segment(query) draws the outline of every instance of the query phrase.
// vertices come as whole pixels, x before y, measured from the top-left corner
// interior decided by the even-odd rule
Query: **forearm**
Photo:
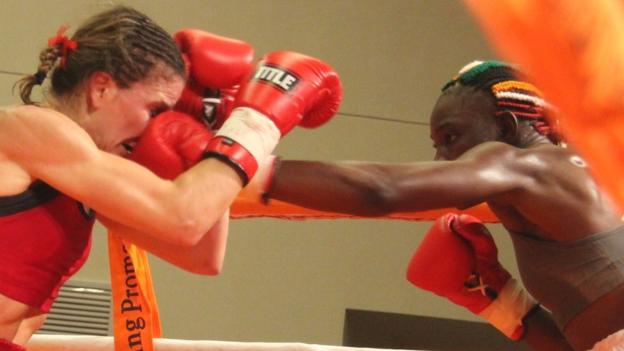
[[[200,224],[197,226],[202,230],[197,233],[200,239],[207,230],[213,226],[215,222],[221,218],[223,213],[227,211],[242,188],[241,178],[233,168],[225,163],[214,158],[209,158],[197,164],[177,177],[174,181],[177,205],[175,209],[180,217],[185,217]]]
[[[238,175],[231,167],[216,159],[212,158],[202,161],[176,178],[164,187],[153,192],[143,192],[147,197],[143,199],[137,199],[136,203],[141,203],[143,207],[135,206],[125,206],[117,209],[115,217],[103,214],[116,222],[140,232],[146,232],[160,240],[176,245],[185,246],[196,246],[202,241],[208,231],[215,226],[229,208],[233,200],[240,191],[242,184]]]
[[[549,312],[538,306],[538,309],[526,317],[524,321],[526,328],[526,334],[522,340],[534,350],[539,351],[573,351],[573,349],[566,340],[565,337],[556,325]]]
[[[206,232],[196,244],[191,246],[176,244],[165,240],[148,232],[142,232],[128,227],[98,215],[98,219],[111,231],[129,241],[157,256],[187,271],[199,274],[210,275],[217,275],[221,270],[225,255],[229,226],[229,211],[226,211],[210,230]]]
[[[386,199],[382,190],[383,186],[379,181],[379,172],[360,166],[356,166],[345,162],[335,163],[311,161],[303,161],[283,160],[279,164],[268,190],[271,198],[318,210],[338,212],[361,215],[372,215],[381,214],[388,211],[384,208]]]
[[[486,197],[493,193],[500,193],[504,186],[478,176],[483,173],[471,166],[458,161],[450,162],[420,162],[397,164],[362,162],[337,162],[291,161],[282,161],[274,176],[269,190],[271,198],[318,210],[338,212],[363,216],[381,216],[389,213],[430,210],[441,208],[464,208],[483,202]]]
[[[163,179],[145,167],[115,155],[94,150],[95,156],[71,165],[52,165],[46,168],[46,173],[41,170],[29,173],[67,195],[94,209],[97,213],[125,226],[138,231],[145,231],[163,240],[183,245],[194,245],[220,218],[240,191],[242,184],[238,175],[231,167],[216,159],[209,159],[202,161],[173,180]]]

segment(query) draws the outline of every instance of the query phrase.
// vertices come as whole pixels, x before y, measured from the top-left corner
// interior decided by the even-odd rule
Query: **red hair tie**
[[[59,46],[61,51],[60,60],[60,67],[64,68],[68,56],[71,51],[76,50],[78,45],[76,41],[70,39],[64,34],[68,27],[63,24],[58,30],[56,35],[48,39],[48,46],[51,47]]]

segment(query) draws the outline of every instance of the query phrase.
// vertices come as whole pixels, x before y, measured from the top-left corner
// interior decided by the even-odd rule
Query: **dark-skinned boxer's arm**
[[[512,147],[501,143],[484,143],[470,150],[457,160],[451,161],[420,162],[397,164],[365,162],[327,162],[282,160],[276,170],[275,174],[270,182],[269,197],[279,200],[318,210],[339,212],[365,216],[377,216],[394,212],[415,211],[449,207],[464,208],[483,202],[493,197],[518,188],[529,180],[530,172],[521,170],[522,165],[513,162],[509,154],[515,152]]]

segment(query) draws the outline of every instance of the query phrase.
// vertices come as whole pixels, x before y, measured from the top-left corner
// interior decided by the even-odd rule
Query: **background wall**
[[[460,2],[453,0],[141,0],[115,1],[82,0],[4,0],[0,18],[0,104],[16,103],[19,99],[10,92],[18,76],[11,73],[31,73],[35,71],[39,51],[62,24],[76,25],[87,16],[116,3],[131,5],[146,13],[172,33],[183,27],[194,27],[247,41],[255,47],[258,55],[274,50],[287,49],[322,58],[334,66],[344,82],[344,100],[337,118],[318,130],[296,130],[279,145],[277,153],[289,159],[370,160],[397,162],[431,160],[433,153],[427,124],[429,114],[441,86],[462,66],[472,60],[493,57],[479,30]],[[429,224],[394,221],[348,220],[294,222],[268,219],[233,221],[223,273],[217,277],[196,276],[152,258],[152,267],[166,337],[173,338],[257,341],[296,341],[340,345],[345,308],[352,308],[461,319],[474,319],[469,313],[436,296],[413,288],[404,278],[405,266]],[[104,230],[98,226],[91,258],[75,279],[101,282],[108,281],[108,265]],[[517,277],[513,253],[508,238],[498,226],[493,226],[502,261]]]

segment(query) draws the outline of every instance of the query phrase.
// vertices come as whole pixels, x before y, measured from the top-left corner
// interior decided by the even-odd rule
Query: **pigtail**
[[[60,58],[60,66],[64,69],[69,53],[77,48],[77,43],[65,36],[66,26],[61,26],[55,36],[48,39],[48,47],[41,51],[39,57],[40,63],[36,72],[21,79],[16,84],[20,93],[20,97],[23,102],[28,105],[35,104],[30,96],[35,85],[42,85],[49,73],[53,68],[57,60]]]
[[[31,94],[34,87],[38,85],[42,85],[49,72],[51,71],[60,54],[60,51],[58,47],[47,47],[41,51],[39,56],[40,62],[38,67],[36,73],[21,78],[15,85],[19,90],[19,94],[22,101],[26,104],[30,105],[35,104],[31,99]]]

